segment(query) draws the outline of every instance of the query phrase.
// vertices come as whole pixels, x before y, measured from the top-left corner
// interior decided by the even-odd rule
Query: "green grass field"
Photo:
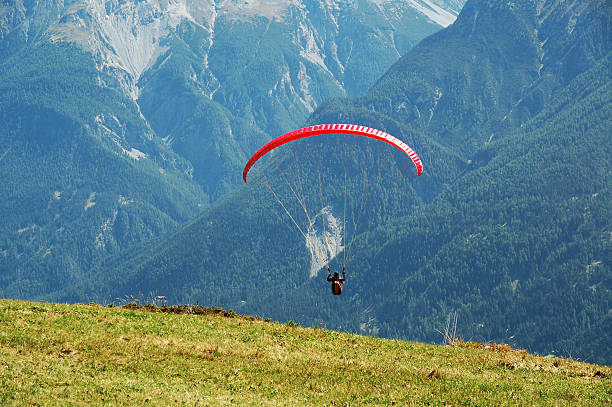
[[[0,300],[0,405],[201,405],[348,406],[371,405],[497,406],[534,405],[612,405],[612,368],[587,364],[559,358],[538,357],[504,345],[469,343],[441,346],[395,340],[388,340],[266,321],[219,310],[199,309],[200,314],[163,312],[160,308],[136,309],[90,305],[70,305]]]

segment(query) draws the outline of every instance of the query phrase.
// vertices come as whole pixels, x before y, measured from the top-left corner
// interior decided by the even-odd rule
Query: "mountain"
[[[208,199],[199,186],[182,174],[190,165],[153,136],[152,130],[140,119],[140,114],[128,98],[112,89],[98,87],[99,72],[88,56],[70,47],[41,45],[34,51],[24,50],[6,58],[0,67],[0,143],[2,150],[0,164],[2,179],[0,253],[0,278],[3,295],[28,297],[64,284],[85,265],[132,243],[139,242],[173,229],[180,223],[196,215]]]
[[[544,1],[521,2],[511,5],[495,2],[475,1],[467,4],[456,24],[422,42],[396,64],[360,102],[412,126],[442,135],[438,140],[456,150],[471,154],[489,140],[496,137],[496,132],[511,130],[533,117],[550,102],[554,91],[569,84],[575,77],[597,63],[610,50],[610,37],[605,3],[588,1],[570,5],[560,5]]]
[[[320,102],[331,96],[357,94],[374,82],[387,68],[420,39],[451,23],[463,2],[313,1],[229,1],[20,0],[0,2],[0,172],[2,179],[0,199],[0,296],[27,298],[47,294],[86,276],[94,263],[129,246],[173,230],[242,182],[238,175],[246,157],[271,135],[301,124]]]
[[[355,1],[206,1],[180,0],[167,2],[151,1],[67,1],[44,0],[31,3],[17,2],[12,6],[2,6],[0,55],[9,55],[25,46],[30,54],[41,44],[68,44],[88,54],[99,72],[100,87],[113,88],[129,97],[157,138],[172,146],[173,150],[191,163],[194,180],[216,199],[239,182],[230,175],[241,166],[247,153],[271,135],[280,134],[303,122],[319,103],[330,97],[361,94],[401,56],[424,37],[453,22],[463,1],[443,1],[415,0],[398,2],[365,0]]]
[[[261,167],[259,179],[219,201],[197,219],[167,238],[130,250],[100,266],[97,279],[76,284],[61,298],[106,301],[128,294],[159,293],[176,302],[197,301],[314,326],[323,321],[334,328],[386,336],[433,341],[441,339],[439,332],[457,314],[457,333],[466,339],[503,341],[541,353],[561,354],[610,364],[612,283],[610,226],[612,95],[610,39],[610,4],[598,0],[576,3],[521,0],[510,3],[470,0],[453,25],[421,42],[405,55],[361,98],[329,100],[308,119],[309,123],[354,122],[384,130],[407,142],[422,157],[425,169],[421,178],[406,177],[398,189],[380,182],[376,174],[371,184],[362,184],[359,172],[346,181],[341,161],[327,158],[343,156],[337,140],[321,141],[313,160],[293,160],[309,148],[286,149]],[[343,190],[365,203],[365,215],[371,219],[370,227],[339,247],[332,265],[336,270],[343,265],[342,255],[350,248],[345,293],[338,298],[331,296],[322,277],[308,278],[315,260],[308,236],[300,234],[285,212],[299,214],[303,202],[310,208],[320,195],[328,198],[332,205],[315,207],[315,214],[330,211],[339,217]],[[282,177],[290,162],[300,161],[300,174],[314,174],[302,197],[283,207],[266,188],[268,180],[279,180],[274,192],[281,196],[299,195]],[[379,160],[392,175],[399,171],[397,158],[386,156]],[[367,166],[369,151],[364,158],[355,146],[355,162]],[[327,181],[319,187],[317,172]]]
[[[238,174],[247,156],[266,140],[302,124],[321,102],[331,97],[362,94],[396,61],[421,39],[454,21],[461,2],[452,2],[450,8],[442,2],[438,5],[425,1],[299,1],[226,1],[198,6],[197,13],[189,3],[184,10],[194,22],[180,24],[164,45],[173,50],[160,57],[138,80],[139,94],[138,103],[159,136],[169,140],[175,150],[194,164],[194,178],[215,198],[235,187],[240,180]],[[201,134],[209,135],[204,141]]]

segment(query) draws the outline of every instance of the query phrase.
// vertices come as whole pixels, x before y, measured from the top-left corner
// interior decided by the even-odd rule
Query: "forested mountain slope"
[[[426,169],[420,178],[407,178],[399,188],[387,189],[384,184],[371,186],[367,194],[371,202],[384,202],[383,216],[367,208],[374,221],[369,231],[358,236],[348,260],[348,278],[343,296],[332,298],[322,276],[309,278],[310,259],[305,243],[274,198],[260,183],[252,183],[223,200],[179,232],[159,242],[132,250],[98,268],[99,281],[78,284],[70,290],[57,293],[67,299],[88,298],[102,301],[128,294],[159,293],[176,302],[193,301],[235,308],[247,312],[314,325],[322,321],[336,328],[390,336],[435,341],[441,339],[440,330],[451,313],[458,312],[458,333],[467,339],[505,341],[543,353],[557,353],[610,364],[612,281],[611,268],[611,150],[612,106],[610,38],[610,5],[603,1],[564,3],[526,0],[509,3],[475,0],[468,2],[455,25],[425,40],[392,68],[363,98],[331,100],[310,117],[310,123],[353,122],[382,129],[404,140],[420,154]],[[337,197],[343,188],[340,163],[329,162],[324,168],[329,172],[324,194]],[[333,142],[321,142],[320,160],[329,161],[340,147]],[[318,172],[318,164],[304,163],[304,171]],[[359,181],[347,181],[354,194],[359,194]],[[292,153],[288,150],[276,161],[289,160]],[[275,170],[270,164],[267,175],[274,178]],[[336,269],[342,265],[338,257],[331,265]],[[316,201],[317,186],[308,195]]]
[[[113,89],[102,89],[98,86],[97,69],[87,55],[69,46],[54,46],[46,44],[32,49],[24,49],[0,62],[0,172],[2,179],[0,205],[0,295],[26,298],[48,292],[67,283],[76,275],[81,275],[83,266],[131,244],[145,240],[170,230],[198,213],[200,204],[208,204],[207,198],[200,187],[186,178],[182,172],[189,165],[153,136],[150,128],[140,120],[138,111],[125,96]]]
[[[326,97],[360,94],[418,40],[452,23],[463,1],[415,1],[395,5],[388,1],[262,1],[154,0],[59,0],[13,1],[0,1],[0,296],[26,298],[47,294],[75,280],[86,279],[92,264],[131,245],[170,232],[241,182],[238,173],[248,153],[274,133],[302,122]]]

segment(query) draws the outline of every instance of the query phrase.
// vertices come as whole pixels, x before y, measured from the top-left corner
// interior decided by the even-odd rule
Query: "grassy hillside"
[[[239,315],[229,311],[194,308],[180,315],[177,308],[130,308],[104,307],[97,305],[68,305],[0,300],[0,404],[5,405],[144,405],[337,405],[590,405],[608,405],[612,400],[612,368],[555,358],[537,357],[504,345],[469,343],[458,343],[454,346],[439,346],[403,341],[379,339],[320,329],[308,329]]]

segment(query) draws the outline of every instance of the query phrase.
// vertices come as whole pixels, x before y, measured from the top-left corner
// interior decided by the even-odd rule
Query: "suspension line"
[[[305,234],[289,211],[280,199],[274,190],[270,185],[267,179],[268,178],[264,178],[263,182],[266,187],[271,191],[273,195],[289,217],[293,222],[299,231],[300,233],[304,238],[306,240],[307,238],[306,234]]]

